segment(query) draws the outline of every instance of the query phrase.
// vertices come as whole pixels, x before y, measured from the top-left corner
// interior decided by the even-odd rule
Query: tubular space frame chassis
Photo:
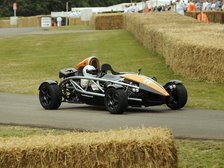
[[[82,76],[74,76],[72,77],[68,77],[64,79],[59,83],[59,87],[62,88],[63,84],[65,84],[69,82],[72,85],[66,88],[72,89],[77,92],[81,93],[83,97],[84,96],[96,96],[105,97],[105,92],[101,85],[100,87],[99,81],[100,82],[107,83],[118,85],[128,89],[129,88],[139,90],[139,87],[135,85],[128,84],[123,82],[123,80],[125,79],[121,78],[117,80],[113,80],[101,78],[86,77]],[[89,91],[87,90],[89,83],[93,84],[95,86],[99,89],[100,92],[98,93],[97,91],[97,93],[93,91]],[[77,82],[77,80],[81,80],[82,79],[88,80],[88,83],[86,87],[84,88],[81,87]],[[142,99],[136,98],[132,98],[128,97],[128,100],[141,101],[142,101]]]

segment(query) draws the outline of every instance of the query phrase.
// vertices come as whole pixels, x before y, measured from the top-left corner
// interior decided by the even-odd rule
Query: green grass
[[[178,79],[183,81],[189,93],[189,99],[186,107],[209,109],[219,109],[224,110],[224,84],[212,83],[202,81],[192,80],[175,74],[165,62],[162,56],[145,48],[138,42],[137,42],[132,34],[124,30],[116,30],[112,31],[107,31],[97,32],[62,34],[44,35],[31,35],[0,39],[0,92],[7,92],[27,94],[39,94],[37,89],[40,83],[48,79],[58,80],[58,71],[63,68],[73,67],[82,60],[87,57],[94,55],[98,57],[102,63],[109,63],[118,71],[132,71],[136,72],[140,67],[142,70],[142,74],[150,76],[156,76],[159,82],[163,84],[172,79]]]
[[[216,141],[206,140],[202,141],[194,140],[184,140],[176,139],[175,142],[176,147],[178,151],[178,162],[179,168],[223,168],[224,166],[224,141]],[[54,135],[61,135],[64,133],[68,133],[68,131],[49,129],[32,128],[13,126],[1,126],[0,124],[0,137],[6,138],[11,137],[24,137],[36,135],[45,135],[49,134]]]
[[[45,28],[44,29],[44,30],[49,31],[54,31],[58,30],[56,31],[67,30],[93,30],[94,28],[92,25],[88,24],[84,24],[82,25],[67,26],[55,27]]]
[[[176,144],[178,152],[179,166],[181,168],[223,168],[224,166],[224,141],[216,141],[206,140],[202,141],[192,140],[176,140]]]
[[[24,127],[16,126],[6,126],[0,125],[0,137],[6,138],[9,137],[24,137],[36,135],[45,135],[49,134],[56,135],[61,135],[67,132],[69,132],[64,130],[51,129],[35,128]]]
[[[9,20],[11,18],[7,17],[0,17],[0,20]]]

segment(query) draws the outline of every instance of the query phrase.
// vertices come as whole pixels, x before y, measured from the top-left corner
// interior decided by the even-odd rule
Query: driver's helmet
[[[96,71],[95,67],[91,65],[88,65],[84,67],[83,70],[83,75],[86,77],[96,77]]]

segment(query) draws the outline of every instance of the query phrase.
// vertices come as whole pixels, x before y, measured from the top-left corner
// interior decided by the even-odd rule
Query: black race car
[[[100,66],[98,58],[93,56],[84,60],[77,65],[76,68],[69,68],[60,70],[59,77],[62,80],[58,83],[53,80],[48,80],[42,83],[39,88],[39,100],[43,108],[48,109],[59,109],[61,102],[76,103],[87,103],[85,104],[104,106],[111,114],[122,114],[126,110],[128,106],[139,107],[145,106],[145,107],[165,104],[172,109],[177,110],[185,106],[188,97],[186,88],[184,86],[180,81],[176,80],[170,81],[163,86],[158,83],[155,78],[148,77],[140,74],[140,69],[138,73],[128,72],[117,72],[112,69],[111,65],[107,64]]]

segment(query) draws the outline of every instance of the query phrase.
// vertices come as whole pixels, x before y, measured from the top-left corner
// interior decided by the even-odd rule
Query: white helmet
[[[90,65],[88,65],[84,67],[83,70],[83,75],[86,77],[96,77],[96,75],[91,73],[92,70],[92,72],[96,70],[94,66]]]

